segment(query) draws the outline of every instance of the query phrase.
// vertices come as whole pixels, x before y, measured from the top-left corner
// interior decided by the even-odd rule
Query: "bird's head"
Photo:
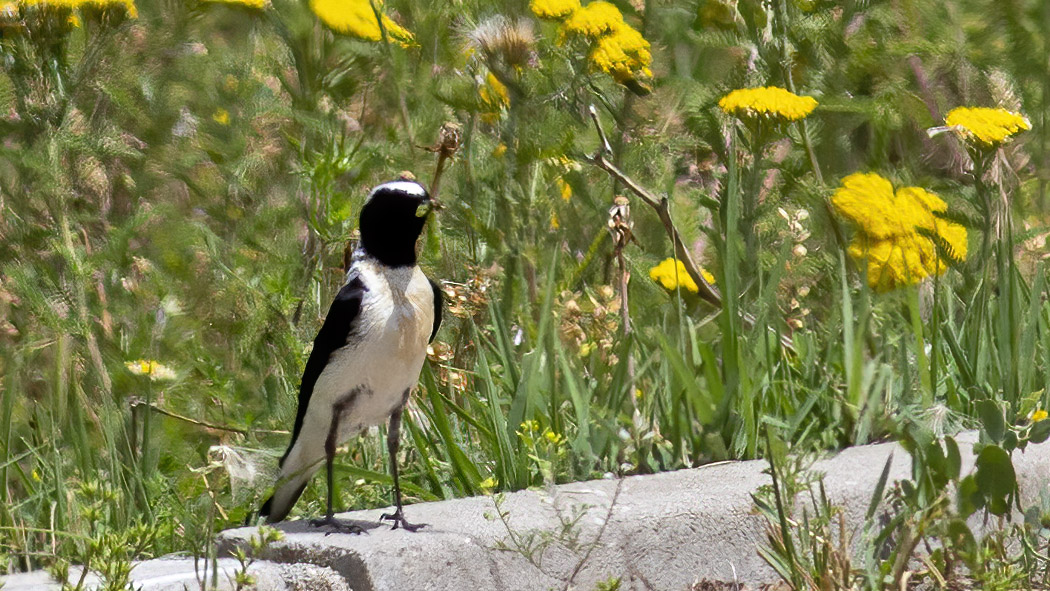
[[[379,185],[371,191],[360,214],[359,228],[363,250],[390,267],[410,266],[416,263],[415,244],[422,231],[433,204],[426,189],[416,181],[398,180]]]

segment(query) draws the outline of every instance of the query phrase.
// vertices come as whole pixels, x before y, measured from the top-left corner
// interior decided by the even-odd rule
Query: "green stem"
[[[758,240],[756,229],[758,202],[761,189],[762,160],[764,143],[764,137],[762,122],[758,120],[749,121],[751,168],[749,172],[747,187],[742,195],[741,230],[744,239],[745,251],[744,256],[745,264],[744,273],[745,285],[759,275],[758,262]]]
[[[988,187],[984,181],[984,177],[986,170],[986,153],[976,152],[972,154],[974,165],[974,180],[975,190],[983,218],[983,231],[980,262],[987,268],[987,262],[989,258],[994,220],[994,209]]]

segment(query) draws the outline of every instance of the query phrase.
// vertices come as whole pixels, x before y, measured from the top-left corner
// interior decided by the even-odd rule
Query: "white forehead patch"
[[[379,185],[372,190],[367,199],[366,203],[372,199],[378,192],[383,191],[401,192],[416,197],[423,197],[427,194],[425,188],[420,184],[414,181],[399,181],[401,180],[384,183]]]

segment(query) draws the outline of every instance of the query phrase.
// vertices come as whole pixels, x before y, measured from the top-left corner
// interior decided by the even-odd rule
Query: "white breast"
[[[391,269],[370,261],[358,261],[350,273],[358,273],[368,290],[364,296],[354,330],[348,339],[348,346],[333,354],[325,371],[319,376],[310,404],[311,411],[330,412],[330,407],[355,388],[359,390],[350,412],[340,420],[340,442],[371,426],[382,423],[402,403],[404,394],[416,385],[426,353],[427,344],[433,327],[434,308],[432,287],[419,267]]]

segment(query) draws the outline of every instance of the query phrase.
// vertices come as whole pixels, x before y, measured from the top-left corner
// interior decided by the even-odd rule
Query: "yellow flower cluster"
[[[649,67],[651,60],[650,45],[638,31],[626,25],[615,30],[611,34],[601,37],[592,51],[589,57],[592,64],[606,73],[611,75],[617,82],[624,83],[636,79],[639,72],[646,77],[651,77],[652,73]]]
[[[1031,417],[1031,421],[1034,423],[1040,422],[1047,419],[1050,414],[1044,409],[1038,409],[1032,413]]]
[[[137,360],[125,364],[131,373],[135,375],[143,375],[148,376],[152,381],[170,380],[176,377],[175,372],[170,368],[154,360]]]
[[[592,67],[612,76],[616,81],[635,89],[639,78],[652,76],[650,66],[652,62],[649,42],[635,29],[625,22],[622,14],[616,6],[603,0],[594,0],[583,6],[576,0],[532,0],[530,7],[539,18],[563,21],[563,33],[579,36],[591,41],[591,50],[588,57]]]
[[[224,4],[242,6],[247,8],[260,10],[265,9],[268,3],[268,0],[205,0],[205,1],[217,4]]]
[[[895,191],[889,180],[872,173],[856,173],[846,177],[831,199],[836,210],[855,224],[860,231],[849,248],[850,255],[859,260],[866,260],[869,286],[881,292],[916,283],[929,276],[942,274],[948,269],[932,236],[936,236],[951,258],[957,261],[965,260],[967,252],[967,232],[963,226],[937,216],[947,211],[947,204],[934,194],[918,187],[904,187]]]
[[[478,485],[484,495],[490,495],[494,489],[498,486],[498,482],[495,478],[491,476],[481,481]]]
[[[945,124],[965,139],[978,142],[987,147],[993,147],[1002,143],[1021,131],[1029,130],[1031,126],[1030,122],[1022,115],[1002,108],[964,107],[958,107],[949,112],[945,119]]]
[[[787,121],[796,121],[804,118],[812,112],[818,103],[812,96],[800,96],[782,88],[771,86],[733,90],[719,101],[719,106],[725,113],[741,118],[766,117],[779,119]]]
[[[603,0],[595,0],[571,13],[566,19],[564,23],[565,30],[570,33],[581,35],[595,39],[611,33],[623,26],[627,26],[624,22],[622,13],[616,6]]]
[[[230,121],[230,117],[229,113],[226,109],[222,108],[218,108],[212,115],[212,119],[217,123],[224,126],[228,125]]]
[[[563,20],[577,11],[581,8],[580,0],[532,0],[530,3],[530,8],[534,14],[541,18],[551,20]]]
[[[485,83],[480,86],[478,91],[484,110],[481,116],[482,120],[490,124],[494,124],[499,118],[502,111],[508,107],[510,103],[509,89],[490,71],[485,78]]]
[[[673,291],[680,287],[692,293],[698,293],[699,288],[688,273],[683,262],[672,258],[668,258],[649,270],[649,277],[660,284],[669,291]],[[699,269],[704,280],[711,284],[715,284],[715,277],[705,269]]]
[[[379,22],[370,0],[310,0],[309,5],[314,14],[328,27],[337,32],[370,41],[380,41],[383,37]],[[382,26],[385,30],[387,37],[397,42],[405,48],[413,43],[414,38],[411,32],[401,26],[385,15],[382,15]],[[376,6],[382,8],[382,1],[376,0]]]
[[[137,18],[138,15],[137,8],[133,0],[20,0],[21,6],[32,7],[67,9],[71,10],[78,9],[92,9],[105,10],[114,8],[122,9],[129,18]]]

